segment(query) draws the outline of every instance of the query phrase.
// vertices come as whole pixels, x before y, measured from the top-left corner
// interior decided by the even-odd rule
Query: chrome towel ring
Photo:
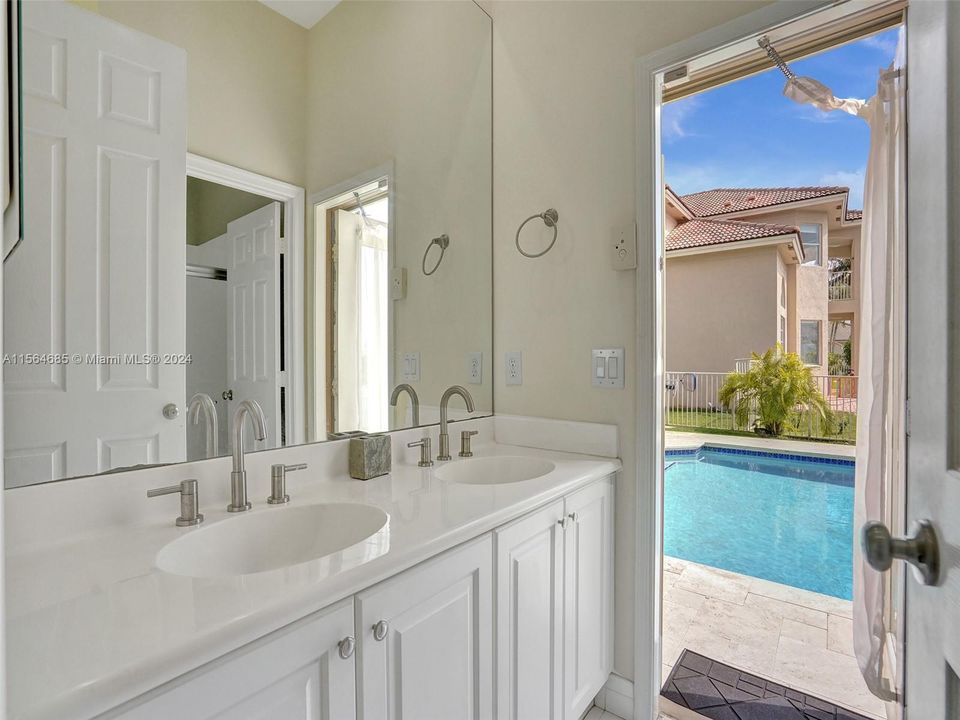
[[[440,236],[432,239],[428,245],[424,253],[421,264],[424,275],[429,276],[435,272],[441,264],[445,251],[449,245],[450,240],[448,234],[443,234]],[[440,246],[440,254],[436,262],[428,272],[426,266],[427,256],[430,250],[435,245]]]
[[[516,234],[516,246],[518,251],[524,256],[530,258],[537,258],[543,256],[552,249],[557,239],[558,230],[557,225],[559,217],[558,213],[556,209],[551,208],[541,213],[533,215],[522,222],[519,227]],[[548,246],[542,251],[538,253],[528,253],[520,246],[520,233],[525,225],[536,218],[541,218],[546,226],[553,228],[553,237]]]

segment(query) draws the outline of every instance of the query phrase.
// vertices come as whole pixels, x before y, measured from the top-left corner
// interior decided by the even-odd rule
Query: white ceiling
[[[265,5],[303,27],[309,30],[338,4],[341,0],[259,0]]]

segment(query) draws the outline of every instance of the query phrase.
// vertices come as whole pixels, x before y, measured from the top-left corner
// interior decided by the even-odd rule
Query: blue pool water
[[[854,461],[723,449],[703,448],[697,451],[671,451],[666,456],[664,504],[664,548],[667,555],[845,599],[852,599],[852,565]]]

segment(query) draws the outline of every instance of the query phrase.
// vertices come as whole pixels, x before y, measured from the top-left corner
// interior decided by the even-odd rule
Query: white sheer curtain
[[[870,126],[870,148],[865,177],[863,218],[859,257],[860,282],[859,327],[859,372],[854,529],[854,650],[869,691],[885,700],[896,700],[896,682],[887,645],[892,633],[891,573],[876,573],[862,558],[858,532],[867,520],[880,520],[893,529],[899,526],[899,513],[891,501],[892,492],[902,489],[904,375],[903,370],[904,325],[903,306],[905,257],[905,115],[903,43],[902,34],[896,62],[879,76],[876,95],[868,101],[835,98],[828,88],[810,78],[790,78],[784,94],[799,102],[812,104],[824,111],[840,110],[862,117]]]
[[[362,224],[358,261],[358,316],[357,349],[359,386],[357,395],[358,407],[359,429],[367,431],[381,431],[389,426],[387,413],[389,401],[388,376],[389,349],[388,344],[388,242],[387,225],[376,220],[367,220]]]

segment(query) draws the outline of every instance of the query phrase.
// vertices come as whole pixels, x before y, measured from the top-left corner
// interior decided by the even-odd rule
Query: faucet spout
[[[403,383],[396,386],[391,394],[390,405],[396,407],[401,392],[406,392],[410,398],[411,404],[412,426],[419,426],[420,422],[419,417],[419,400],[415,389],[407,383]]]
[[[233,470],[231,474],[231,502],[227,509],[231,512],[242,512],[250,509],[251,505],[247,498],[247,486],[244,459],[243,427],[245,418],[249,417],[253,425],[256,440],[264,440],[266,436],[264,415],[261,407],[256,401],[244,400],[239,405],[233,416]]]
[[[206,435],[206,458],[217,457],[219,453],[219,442],[218,419],[215,404],[209,395],[205,393],[196,393],[191,398],[188,405],[188,416],[194,426],[199,424],[201,413],[204,414]]]
[[[457,394],[463,398],[468,412],[474,412],[475,408],[472,397],[468,390],[462,386],[458,385],[454,385],[447,389],[442,396],[440,406],[440,427],[438,460],[450,460],[448,426],[448,406],[450,398]]]

